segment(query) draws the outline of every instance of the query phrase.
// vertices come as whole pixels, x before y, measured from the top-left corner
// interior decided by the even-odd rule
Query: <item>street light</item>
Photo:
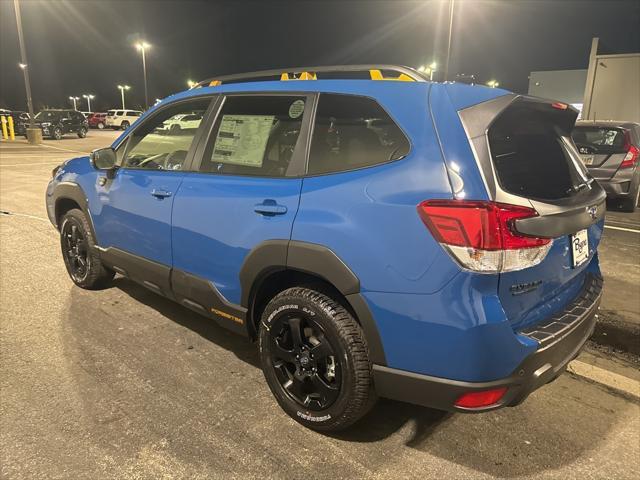
[[[492,88],[496,88],[500,85],[498,81],[494,80],[491,80],[487,82],[486,85]]]
[[[27,68],[27,65],[23,63],[20,63],[18,64],[21,69],[24,70]]]
[[[90,103],[91,99],[95,98],[96,97],[92,94],[84,94],[83,96],[87,101],[88,108],[88,112],[91,112],[91,107]]]
[[[143,41],[141,41],[135,45],[138,50],[142,52],[143,71],[144,77],[144,81],[145,103],[145,109],[148,109],[148,95],[147,84],[146,61],[146,57],[145,53],[147,49],[151,47],[151,45]]]
[[[70,96],[69,98],[73,103],[74,110],[77,110],[77,101],[80,100],[80,97]]]
[[[195,87],[197,84],[198,83],[191,80],[188,80],[187,83],[188,87],[191,88]]]
[[[121,92],[122,107],[123,111],[125,108],[125,99],[124,94],[125,90],[129,90],[130,88],[130,86],[126,85],[118,85],[118,88]]]
[[[422,65],[417,70],[424,73],[428,73],[430,77],[430,81],[433,81],[433,75],[436,70],[437,64],[435,61],[433,62],[427,66]]]

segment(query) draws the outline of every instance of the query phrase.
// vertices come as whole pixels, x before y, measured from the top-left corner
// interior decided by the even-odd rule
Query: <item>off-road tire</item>
[[[372,378],[372,367],[368,355],[368,349],[364,333],[356,320],[341,304],[324,294],[308,288],[294,287],[281,292],[270,301],[262,313],[259,329],[259,345],[262,368],[268,385],[282,409],[296,421],[311,429],[325,432],[342,430],[350,426],[366,414],[376,401]],[[340,357],[341,379],[340,391],[335,401],[323,410],[309,410],[289,396],[278,378],[272,355],[272,340],[270,328],[275,326],[279,317],[285,315],[306,317],[322,327],[324,337],[334,345],[335,357]]]
[[[70,209],[62,218],[60,222],[60,235],[62,255],[69,275],[72,280],[75,284],[84,289],[94,290],[103,288],[108,286],[115,276],[115,272],[102,264],[89,223],[84,213],[78,209]],[[65,243],[64,236],[65,230],[70,223],[77,226],[85,240],[87,249],[86,253],[87,265],[87,273],[80,278],[74,274],[72,262],[65,248]]]

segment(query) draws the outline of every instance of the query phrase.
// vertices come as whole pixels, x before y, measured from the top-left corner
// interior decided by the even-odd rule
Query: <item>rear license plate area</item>
[[[589,257],[588,231],[585,229],[583,229],[570,236],[571,245],[572,251],[572,255],[573,267],[575,268],[583,264]]]
[[[594,155],[581,155],[582,160],[585,165],[593,165],[594,161]]]

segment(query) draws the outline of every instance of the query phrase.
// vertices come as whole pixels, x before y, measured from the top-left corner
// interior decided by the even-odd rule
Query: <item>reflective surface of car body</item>
[[[566,105],[486,87],[432,82],[414,69],[389,66],[336,66],[230,76],[203,82],[197,87],[166,99],[146,113],[109,148],[67,162],[55,170],[47,191],[47,214],[60,231],[64,261],[74,282],[85,289],[106,285],[117,272],[235,332],[258,341],[264,377],[281,407],[294,419],[311,428],[328,431],[345,428],[363,416],[377,395],[455,412],[479,412],[518,404],[536,389],[555,379],[578,353],[593,330],[602,287],[597,250],[604,224],[605,192],[588,174],[570,137],[578,112]],[[166,126],[180,123],[190,114],[201,115],[199,124],[176,135],[167,135]]]
[[[574,141],[589,172],[603,187],[610,198],[619,201],[625,211],[633,211],[637,208],[640,191],[640,169],[638,165],[640,161],[640,124],[631,122],[601,121],[578,121],[572,135]]]

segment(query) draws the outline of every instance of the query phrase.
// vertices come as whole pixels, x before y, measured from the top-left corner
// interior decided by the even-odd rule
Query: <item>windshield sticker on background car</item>
[[[252,115],[225,115],[222,120],[216,141],[212,159],[215,162],[240,165],[252,167],[261,167],[270,133],[275,116]]]
[[[299,99],[292,103],[289,109],[289,117],[293,119],[300,117],[304,111],[305,103],[303,100]]]

